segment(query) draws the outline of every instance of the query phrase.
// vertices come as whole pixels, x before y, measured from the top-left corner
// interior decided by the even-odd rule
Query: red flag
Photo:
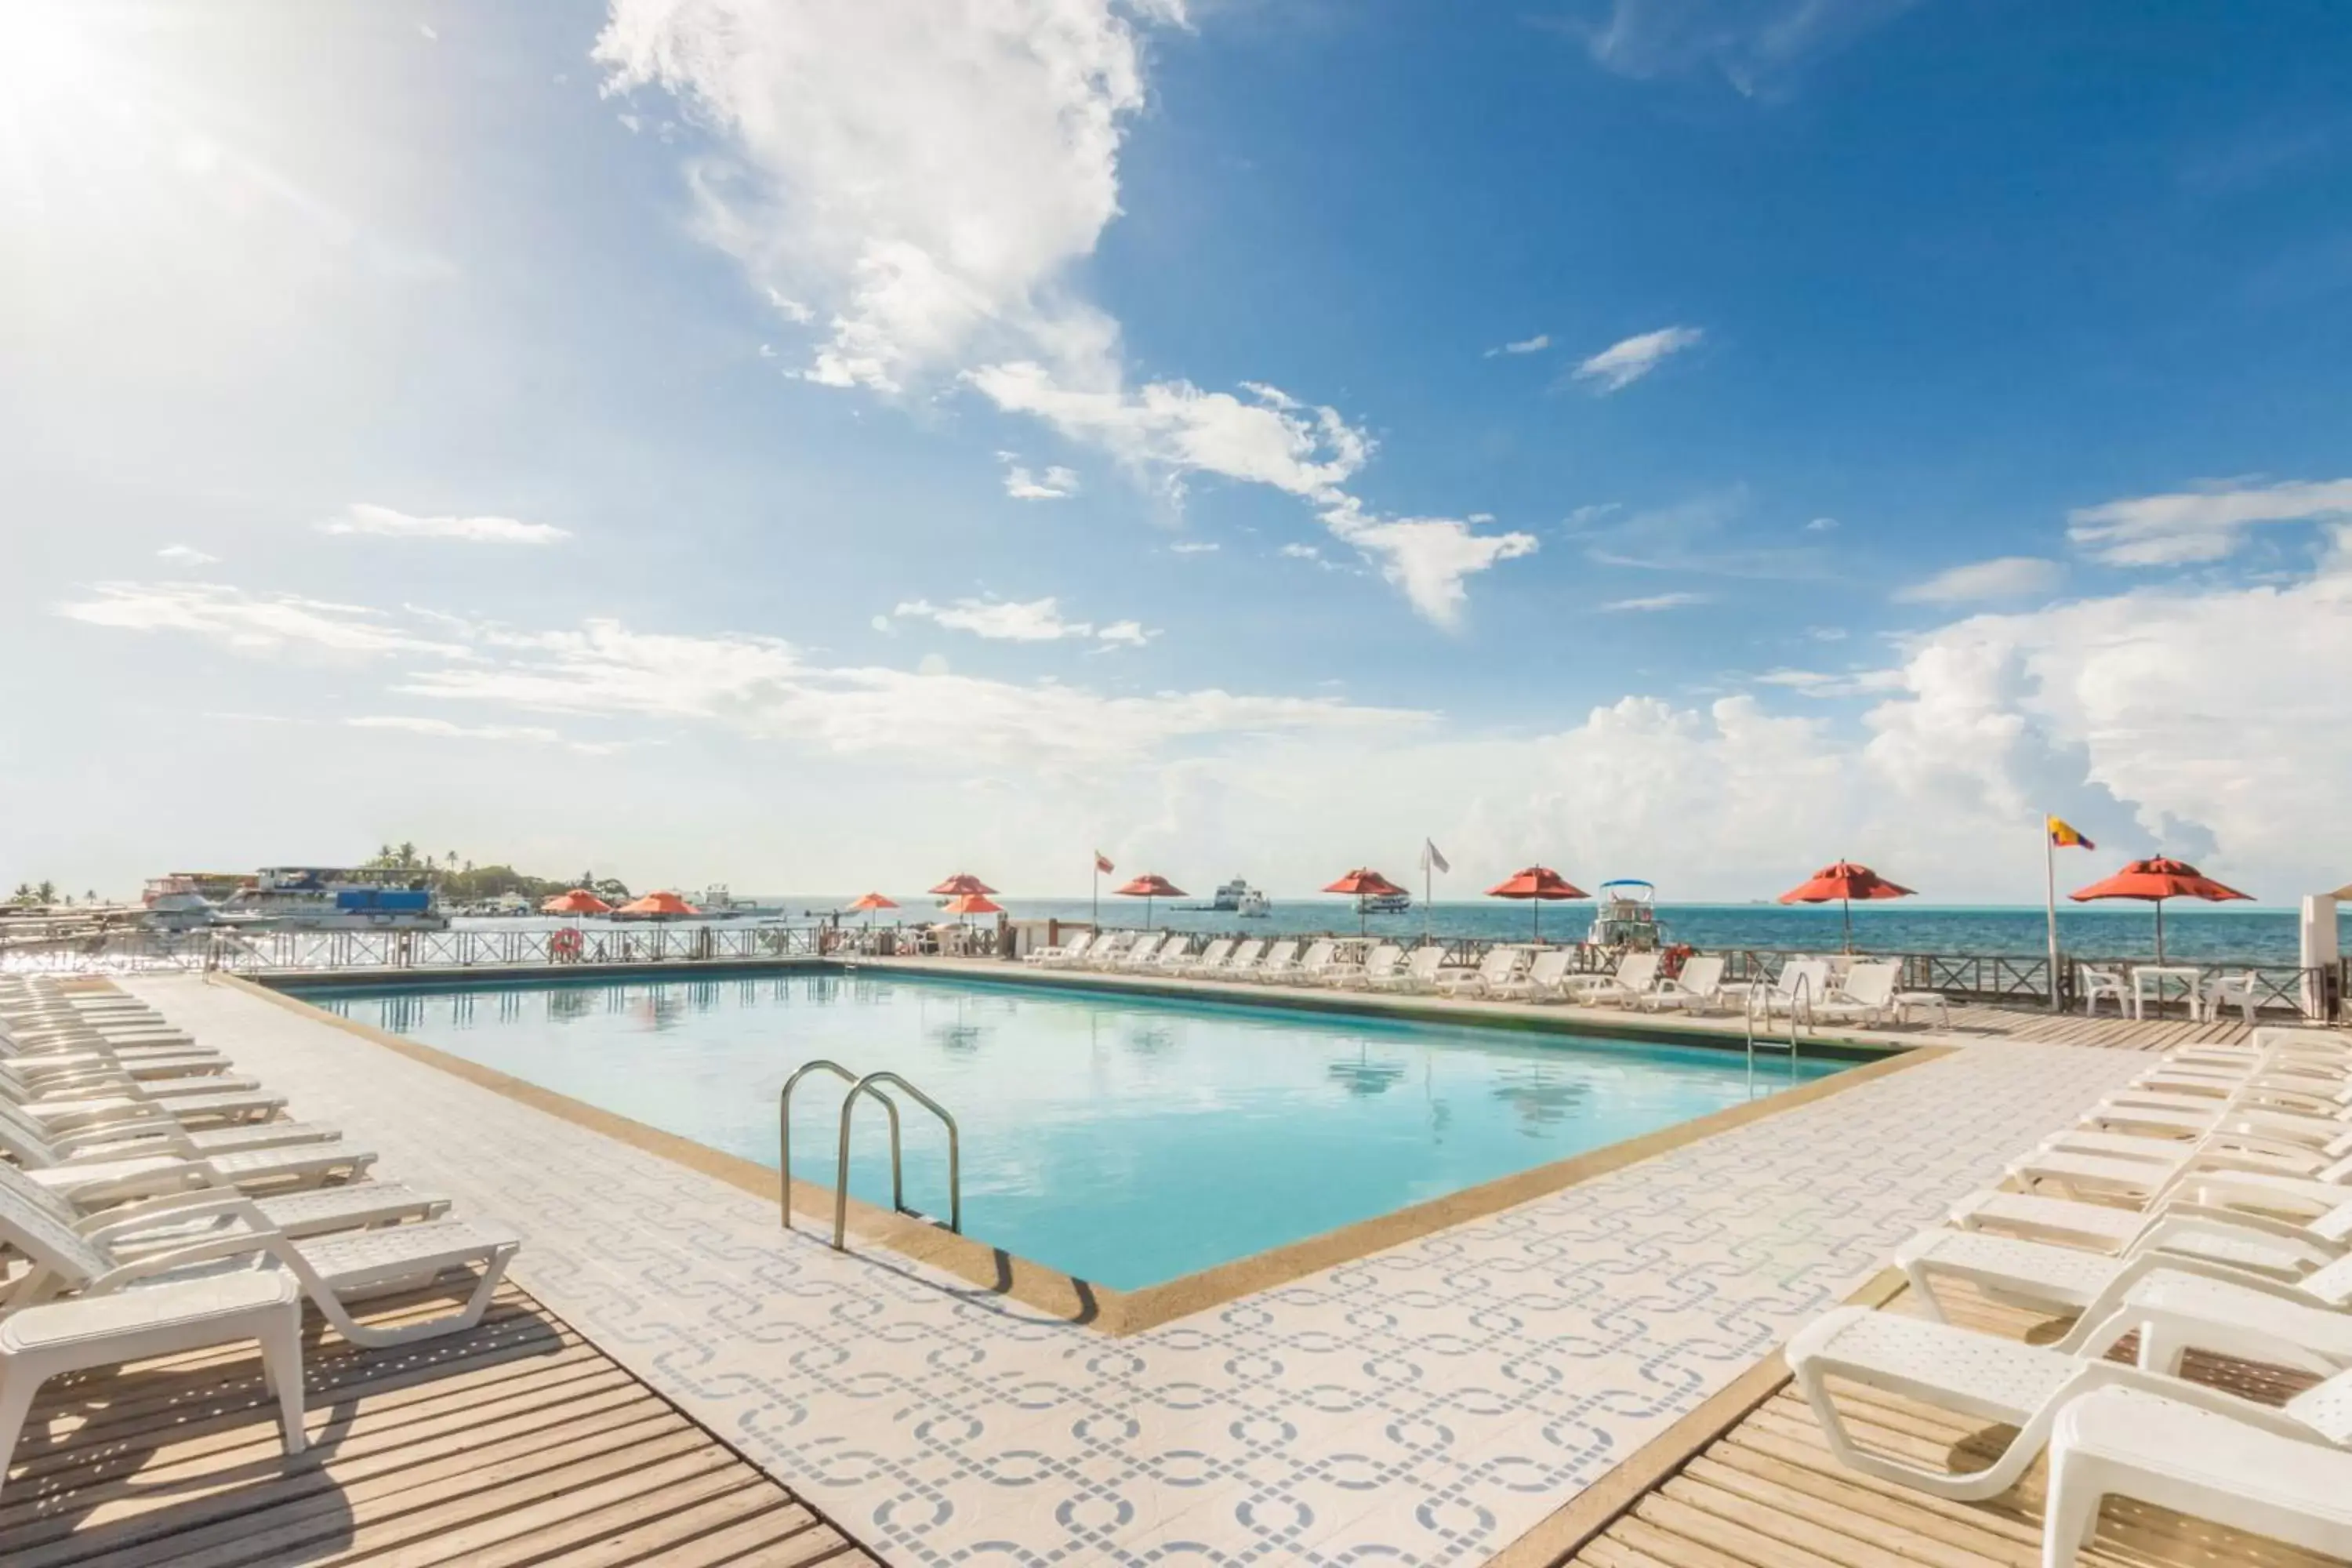
[[[1098,873],[1108,874],[1114,872],[1116,867],[1100,850],[1094,851],[1095,868]]]

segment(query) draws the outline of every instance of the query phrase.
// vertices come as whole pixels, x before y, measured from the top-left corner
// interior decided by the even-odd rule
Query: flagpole
[[[2042,835],[2045,851],[2045,895],[2050,998],[2053,1013],[2062,1010],[2058,936],[2055,922],[2054,867],[2054,841],[2045,815]]]
[[[1099,910],[1098,904],[1099,895],[1100,855],[1097,851],[1093,861],[1092,886],[1090,896],[1090,927],[1099,931]]]

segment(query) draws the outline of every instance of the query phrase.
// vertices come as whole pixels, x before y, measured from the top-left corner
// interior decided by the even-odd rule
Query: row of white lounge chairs
[[[0,980],[0,1482],[41,1384],[61,1374],[209,1347],[257,1342],[289,1455],[304,1448],[301,1309],[306,1297],[346,1340],[376,1347],[467,1329],[479,1321],[521,1240],[507,1227],[449,1217],[446,1197],[370,1178],[376,1154],[330,1126],[287,1119],[285,1098],[231,1070],[234,1064],[123,992],[54,979]],[[370,1326],[352,1317],[353,1302],[455,1276],[466,1296],[454,1313],[397,1327]]]
[[[2257,1029],[2245,1045],[2186,1047],[2011,1166],[2006,1188],[1975,1194],[1895,1257],[1928,1318],[1852,1307],[1837,1309],[1794,1337],[1787,1358],[1834,1452],[1852,1468],[1955,1500],[1991,1498],[2016,1483],[2046,1446],[2052,1458],[2042,1558],[2047,1568],[2071,1563],[2094,1534],[2105,1497],[2126,1496],[2338,1557],[2352,1557],[2352,1036],[2313,1029]],[[1982,1469],[1950,1472],[1858,1443],[1841,1414],[1831,1380],[1849,1381],[2017,1428],[2017,1436]],[[2025,1344],[1945,1322],[1941,1292],[1962,1281],[1997,1300],[2075,1320],[2061,1339]],[[2277,1407],[2182,1375],[2189,1350],[2315,1374],[2322,1381]],[[2139,1334],[2136,1366],[2105,1359],[2132,1332]]]
[[[1474,965],[1447,966],[1444,945],[1433,942],[1410,949],[1394,942],[1370,943],[1360,960],[1346,959],[1339,939],[1298,940],[1213,939],[1196,954],[1186,932],[1082,933],[1066,944],[1032,952],[1027,962],[1046,968],[1076,968],[1224,982],[1318,985],[1359,990],[1628,1006],[1650,1011],[1737,1012],[1753,1005],[1769,1014],[1805,1020],[1882,1024],[1907,1020],[1915,1009],[1930,1009],[1948,1021],[1947,1001],[1937,993],[1903,989],[1898,960],[1857,960],[1838,975],[1827,959],[1791,959],[1768,988],[1726,980],[1722,955],[1691,955],[1675,975],[1662,973],[1663,955],[1654,952],[1624,953],[1611,973],[1574,973],[1579,949],[1496,944]]]

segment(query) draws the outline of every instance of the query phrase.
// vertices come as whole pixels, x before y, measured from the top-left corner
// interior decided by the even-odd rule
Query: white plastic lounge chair
[[[1383,942],[1372,944],[1359,962],[1336,962],[1327,967],[1320,976],[1321,983],[1329,986],[1343,988],[1358,988],[1394,972],[1403,957],[1403,950],[1400,944]]]
[[[1139,969],[1160,973],[1179,973],[1189,964],[1191,958],[1191,937],[1181,933],[1171,933],[1150,959],[1138,964]]]
[[[2261,1414],[2259,1424],[2273,1431],[2302,1431],[2314,1440],[2340,1442],[2352,1436],[2352,1373],[2337,1373],[2277,1409],[2145,1369],[2101,1360],[2113,1342],[2089,1343],[2070,1353],[1893,1313],[1843,1306],[1808,1326],[1790,1341],[1786,1356],[1833,1453],[1852,1468],[1955,1501],[1994,1497],[2014,1484],[2040,1454],[2060,1410],[2070,1402],[2102,1388],[2125,1387],[2189,1399],[2210,1409]],[[1833,1376],[2020,1429],[2004,1451],[1981,1469],[1965,1472],[1937,1470],[1854,1444],[1828,1390]],[[2262,1358],[2293,1365],[2294,1346],[2264,1347]],[[2127,1332],[2129,1322],[2112,1319],[2109,1325]]]
[[[290,1121],[247,1122],[215,1129],[189,1130],[151,1106],[133,1106],[131,1112],[105,1121],[89,1121],[68,1126],[52,1126],[9,1101],[0,1100],[0,1133],[40,1138],[63,1155],[112,1158],[158,1152],[191,1156],[341,1140],[341,1130],[326,1124]]]
[[[1138,968],[1155,960],[1167,939],[1165,934],[1155,932],[1140,932],[1123,947],[1099,963],[1097,966],[1119,970],[1129,970]]]
[[[1326,983],[1335,965],[1339,946],[1336,941],[1319,940],[1309,944],[1289,979],[1289,983],[1300,984],[1318,984]]]
[[[1212,976],[1224,963],[1236,944],[1235,939],[1220,938],[1211,941],[1202,952],[1181,965],[1181,972],[1189,976]]]
[[[1301,945],[1297,941],[1275,941],[1265,950],[1256,963],[1246,973],[1249,979],[1261,982],[1282,980],[1297,968],[1297,956]]]
[[[29,1081],[96,1070],[118,1071],[142,1080],[179,1078],[224,1076],[232,1063],[218,1054],[158,1054],[145,1055],[101,1050],[79,1050],[50,1053],[0,1053],[0,1058]]]
[[[1372,989],[1419,994],[1433,989],[1443,963],[1444,950],[1441,944],[1430,942],[1414,949],[1406,956],[1403,964],[1372,984]]]
[[[2352,1457],[2313,1437],[2343,1442],[2341,1414],[2313,1409],[2297,1417],[2251,1418],[2248,1412],[2185,1388],[2160,1394],[2137,1388],[2106,1388],[2072,1400],[2059,1413],[2052,1434],[2042,1563],[2044,1568],[2067,1568],[2095,1534],[2103,1501],[2110,1495],[2126,1497],[2336,1558],[2352,1557]]]
[[[163,1098],[126,1094],[64,1094],[23,1100],[6,1084],[0,1082],[0,1097],[48,1129],[77,1127],[141,1117],[160,1117],[183,1126],[201,1127],[215,1123],[250,1122],[269,1120],[286,1105],[285,1096],[251,1091],[184,1095]]]
[[[164,1146],[164,1140],[68,1148],[0,1119],[0,1152],[14,1157],[28,1177],[82,1204],[199,1185],[292,1187],[358,1179],[377,1158],[373,1150],[341,1140],[247,1149],[181,1153]]]
[[[1688,1012],[1709,1011],[1728,1005],[1729,993],[1722,981],[1727,961],[1722,955],[1695,955],[1686,959],[1676,976],[1659,976],[1654,987],[1640,997],[1640,1005],[1646,1010],[1675,1009]]]
[[[1265,939],[1249,939],[1239,942],[1226,961],[1211,978],[1228,982],[1247,980],[1252,977],[1267,946]]]
[[[1436,983],[1437,990],[1449,996],[1467,994],[1486,995],[1517,974],[1525,954],[1522,949],[1507,944],[1497,944],[1489,948],[1477,966],[1442,970]]]
[[[1811,1021],[1812,1008],[1830,993],[1832,983],[1829,961],[1820,959],[1792,959],[1784,963],[1772,985],[1759,995],[1767,1016],[1784,1015]]]
[[[2352,1192],[2332,1208],[2300,1220],[2174,1199],[2143,1211],[2037,1194],[1986,1190],[1959,1200],[1947,1218],[1955,1228],[2011,1234],[2084,1250],[2119,1255],[2153,1243],[2158,1228],[2177,1218],[2227,1228],[2226,1237],[2201,1224],[2168,1231],[2163,1243],[2168,1249],[2291,1279],[2352,1250]]]
[[[1035,949],[1026,955],[1025,963],[1037,965],[1058,965],[1069,963],[1084,957],[1095,939],[1095,932],[1086,931],[1061,944]]]
[[[1607,976],[1582,975],[1570,977],[1566,984],[1574,998],[1589,1005],[1635,1006],[1654,989],[1662,960],[1656,952],[1625,953],[1613,974]]]
[[[260,1347],[267,1387],[277,1395],[285,1451],[290,1457],[304,1449],[300,1289],[288,1271],[247,1269],[160,1283],[118,1295],[65,1300],[0,1315],[0,1485],[41,1384],[58,1375],[254,1340]]]
[[[1897,1011],[1895,996],[1900,964],[1895,961],[1870,960],[1853,963],[1843,976],[1832,981],[1828,993],[1812,999],[1812,1012],[1814,1018],[1839,1021],[1857,1020],[1873,1026],[1889,1022]]]
[[[1564,989],[1576,952],[1569,948],[1548,948],[1533,957],[1525,972],[1490,986],[1487,994],[1494,997],[1535,1000],[1558,999],[1565,994]]]
[[[1317,966],[1328,965],[1336,947],[1336,942],[1318,940],[1306,945],[1302,952],[1298,942],[1281,944],[1255,973],[1254,977],[1262,982],[1272,984],[1298,984],[1313,981]],[[1285,955],[1277,959],[1285,946],[1296,956]]]
[[[2077,965],[2077,973],[2081,979],[2085,1016],[2095,1016],[2098,1002],[2107,998],[2115,1003],[2118,1019],[2126,1016],[2130,994],[2129,981],[2121,972],[2085,965]]]
[[[212,1200],[236,1194],[233,1189],[200,1187],[84,1211],[68,1196],[48,1190],[23,1173],[0,1163],[0,1184],[81,1236],[111,1226],[114,1232],[113,1250],[124,1256],[176,1246],[230,1229],[236,1223],[213,1211]],[[302,1237],[438,1217],[447,1211],[450,1201],[440,1194],[413,1190],[400,1184],[360,1183],[252,1199],[271,1227],[289,1237]],[[0,1289],[0,1309],[5,1309],[9,1292]],[[140,1221],[135,1230],[122,1222]]]
[[[31,1258],[31,1271],[12,1289],[12,1299],[31,1306],[69,1293],[82,1300],[109,1297],[151,1281],[183,1277],[192,1266],[241,1258],[256,1269],[284,1268],[340,1334],[355,1344],[376,1348],[469,1329],[480,1320],[521,1238],[506,1227],[446,1217],[297,1241],[276,1231],[250,1199],[232,1193],[185,1206],[173,1216],[180,1222],[216,1215],[239,1226],[194,1242],[124,1258],[110,1246],[117,1233],[134,1235],[149,1222],[134,1219],[96,1226],[84,1235],[64,1226],[9,1189],[0,1188],[0,1238]],[[349,1301],[434,1280],[456,1269],[478,1269],[474,1288],[457,1312],[399,1327],[363,1326],[350,1316]]]
[[[2284,1345],[2297,1352],[2290,1364],[2325,1376],[2352,1366],[2352,1314],[2342,1310],[2352,1296],[2352,1258],[2340,1258],[2291,1281],[2168,1251],[2161,1241],[2139,1244],[2126,1258],[2109,1258],[2050,1244],[1942,1228],[1922,1232],[1900,1247],[1895,1257],[1930,1316],[1945,1321],[1938,1280],[1965,1279],[2000,1301],[2076,1316],[2076,1326],[2053,1348],[2071,1351],[2096,1334],[2118,1314],[2140,1331],[2139,1365],[2177,1375],[2182,1352],[2193,1347],[2218,1355],[2276,1353]],[[2243,1339],[2250,1329],[2264,1336],[2258,1343]]]

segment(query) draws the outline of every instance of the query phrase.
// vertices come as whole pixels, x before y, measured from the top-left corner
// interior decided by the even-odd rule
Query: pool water
[[[1171,1002],[1124,994],[885,974],[869,971],[709,980],[312,991],[313,1004],[742,1158],[776,1164],[778,1090],[794,1067],[815,1057],[903,1075],[952,1111],[961,1128],[964,1234],[1069,1274],[1126,1290],[1149,1286],[1748,1101],[1752,1086],[1738,1052],[1593,1041],[1287,1009]],[[794,1175],[831,1187],[843,1084],[821,1073],[803,1079],[793,1098]],[[944,1131],[921,1108],[903,1102],[908,1204],[941,1218],[948,1213]],[[851,1192],[880,1205],[889,1202],[887,1136],[880,1107],[861,1102],[853,1143]],[[1791,1082],[1785,1058],[1759,1060],[1752,1092],[1760,1098]],[[1826,1076],[1837,1063],[1801,1062],[1797,1082]]]

